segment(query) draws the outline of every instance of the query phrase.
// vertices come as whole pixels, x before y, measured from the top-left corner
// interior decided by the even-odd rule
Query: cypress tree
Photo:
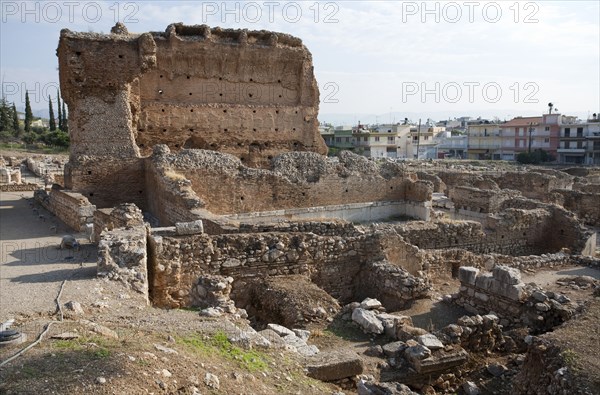
[[[18,137],[20,135],[20,131],[18,115],[15,103],[13,101],[12,112],[12,127],[14,136]]]
[[[66,110],[64,100],[62,103],[62,130],[67,133],[68,133],[68,118]]]
[[[58,114],[58,129],[63,130],[64,124],[63,126],[64,121],[63,120],[64,116],[61,111],[61,100],[59,91],[57,89],[57,104],[58,110],[57,108]]]
[[[9,108],[5,99],[3,97],[0,101],[0,131],[9,130],[10,130],[10,126],[9,124],[10,120],[9,115]]]
[[[51,97],[49,94],[49,127],[50,131],[56,131],[56,123],[54,115],[52,102]],[[60,103],[58,104],[59,110],[59,115],[60,117]],[[60,122],[60,118],[59,117],[59,122]]]
[[[25,103],[25,117],[24,128],[25,132],[30,132],[31,130],[31,124],[33,120],[33,116],[30,103],[28,92],[26,90]]]

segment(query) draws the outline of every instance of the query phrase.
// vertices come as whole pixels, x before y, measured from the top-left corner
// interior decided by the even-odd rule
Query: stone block
[[[521,301],[526,297],[525,288],[525,284],[516,284],[518,285],[513,285],[508,287],[505,296],[510,299],[516,301]]]
[[[402,354],[408,347],[406,343],[401,341],[398,341],[386,344],[382,347],[382,349],[384,354],[389,358],[396,358]]]
[[[427,374],[444,371],[461,365],[467,362],[468,354],[464,349],[457,347],[458,348],[448,352],[441,351],[429,357],[422,359],[414,359],[412,364],[416,371],[421,374]]]
[[[489,296],[488,295],[484,293],[476,292],[475,295],[475,297],[483,302],[487,302],[489,300]]]
[[[515,285],[521,283],[521,274],[518,269],[505,266],[495,266],[492,272],[494,278],[502,283],[506,284]]]
[[[331,381],[338,380],[362,374],[364,368],[362,360],[358,354],[350,350],[338,350],[330,352],[322,352],[310,358],[306,366],[308,376],[323,381]]]
[[[384,313],[382,314],[378,314],[377,317],[382,323],[384,328],[385,335],[391,338],[396,337],[396,327],[403,325],[408,325],[412,326],[413,325],[411,317],[407,316],[401,316],[390,314]]]
[[[417,341],[422,345],[433,351],[434,350],[440,349],[444,347],[443,343],[434,335],[432,334],[426,334],[417,337]]]
[[[464,266],[459,268],[458,277],[458,278],[461,282],[462,283],[466,283],[471,285],[475,285],[475,281],[479,273],[479,269],[472,267],[466,267]]]
[[[283,326],[276,324],[271,323],[267,325],[267,329],[269,329],[273,331],[282,337],[289,336],[291,336],[296,337],[295,333],[291,330]]]
[[[175,224],[176,232],[177,235],[190,235],[199,234],[203,233],[203,224],[202,220],[195,220],[197,221],[185,222],[179,222]]]
[[[369,310],[367,310],[360,308],[358,308],[353,311],[352,316],[352,320],[358,324],[362,329],[366,333],[381,334],[384,332],[384,328],[382,322],[377,318],[376,314]]]
[[[377,309],[381,307],[382,307],[382,305],[380,301],[376,299],[370,298],[366,298],[361,302],[360,306],[362,309],[371,310]]]
[[[497,282],[493,277],[492,274],[483,274],[479,276],[478,276],[475,281],[475,286],[484,290],[490,290],[494,288]]]
[[[408,362],[416,369],[419,361],[431,357],[431,350],[424,346],[420,344],[416,344],[406,348],[405,352],[405,356]]]

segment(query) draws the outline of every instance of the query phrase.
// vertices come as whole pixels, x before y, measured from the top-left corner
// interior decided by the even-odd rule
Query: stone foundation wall
[[[92,158],[86,157],[71,158],[65,167],[65,174],[64,183],[66,188],[80,193],[90,200],[93,204],[100,208],[110,208],[122,203],[134,203],[144,211],[146,208],[146,193],[152,196],[154,185],[147,192],[145,183],[144,168],[144,163],[142,159],[132,158],[122,158],[110,157]]]
[[[107,232],[103,232],[98,247],[98,255],[99,257],[97,271],[99,276],[106,277],[111,280],[120,281],[143,295],[148,296],[148,268],[147,241],[146,228],[142,226],[126,228],[118,228]]]
[[[557,203],[561,205],[566,209],[574,213],[586,224],[592,226],[600,226],[600,192],[595,193],[567,190],[556,190],[552,193],[559,196],[557,198]]]
[[[5,192],[17,192],[30,191],[34,191],[40,188],[41,187],[36,184],[12,184],[6,185],[0,185],[0,191]]]
[[[324,236],[357,237],[365,234],[364,232],[356,228],[356,226],[350,223],[342,221],[320,222],[309,221],[307,222],[294,222],[263,224],[241,224],[239,227],[239,233],[255,233],[276,232],[280,233],[287,232],[313,233],[317,235]]]
[[[177,237],[173,234],[160,236],[152,235],[150,239],[152,254],[150,264],[153,268],[152,288],[152,302],[159,306],[181,307],[190,304],[189,290],[201,273],[231,276],[235,278],[256,277],[267,275],[281,275],[302,274],[311,278],[314,282],[333,296],[345,300],[353,294],[353,279],[360,269],[363,242],[360,238],[325,237],[309,233],[267,233],[263,234],[236,234],[212,236],[204,234]]]
[[[542,290],[531,285],[527,285],[522,282],[519,269],[496,265],[490,273],[484,273],[480,274],[478,269],[470,267],[460,267],[459,272],[459,279],[461,283],[459,293],[453,296],[454,302],[468,311],[477,314],[485,314],[493,311],[499,315],[502,319],[501,323],[507,326],[527,326],[534,333],[545,332],[570,319],[576,311],[566,296],[553,293],[546,293]]]
[[[551,191],[555,189],[571,189],[573,184],[573,178],[565,173],[551,170],[546,174],[542,174],[542,170],[525,172],[507,172],[491,178],[502,188],[511,189],[519,191],[526,197],[539,200],[543,202],[547,202]]]
[[[408,307],[416,299],[426,298],[431,288],[431,283],[428,275],[424,272],[420,272],[413,276],[406,270],[396,265],[391,264],[386,261],[380,261],[367,263],[358,276],[356,290],[354,297],[355,300],[362,300],[368,297],[374,298],[378,300],[389,310],[396,310]]]
[[[411,222],[405,225],[395,227],[396,231],[408,242],[424,249],[461,248],[475,253],[486,254],[494,253],[517,256],[557,251],[561,248],[572,244],[566,243],[559,248],[553,245],[547,246],[541,235],[549,225],[549,213],[545,212],[536,213],[507,211],[493,217],[488,216],[482,221],[487,226],[475,221],[463,221]]]
[[[152,191],[148,191],[148,210],[158,219],[161,226],[171,226],[178,222],[185,222],[194,220],[200,217],[191,211],[203,207],[203,205],[191,188],[190,183],[184,176],[176,172],[167,170],[161,167],[155,167],[148,164],[146,167],[146,185],[152,185]],[[156,147],[155,151],[158,152],[165,146]]]
[[[378,165],[364,157],[345,152],[336,161],[314,153],[299,152],[282,154],[274,158],[270,170],[248,168],[239,159],[230,155],[202,150],[184,150],[176,154],[169,154],[166,149],[160,149],[152,159],[152,165],[161,170],[163,174],[176,173],[191,181],[191,187],[201,201],[201,207],[215,214],[235,214],[371,202],[406,202],[425,203],[431,201],[432,185],[426,181],[418,181],[414,174],[405,172],[400,165],[391,163]]]
[[[94,218],[93,222],[94,226],[94,232],[92,240],[96,242],[100,241],[102,232],[110,231],[119,228],[143,226],[144,221],[141,210],[132,204],[122,204],[112,209],[99,209],[94,212]]]
[[[94,213],[97,207],[91,204],[87,198],[81,194],[54,188],[48,193],[42,189],[35,192],[34,197],[38,201],[48,210],[54,214],[75,231],[82,232],[86,231],[86,225],[94,223]]]
[[[504,201],[521,196],[520,192],[508,189],[498,190],[481,189],[467,186],[456,186],[450,188],[449,197],[452,201],[457,209],[462,209],[482,213],[494,213],[499,211]]]
[[[525,293],[525,285],[521,280],[520,273],[517,269],[513,269],[506,267],[497,267],[490,273],[480,273],[478,269],[469,267],[461,267],[459,270],[459,279],[461,283],[460,291],[455,299],[455,303],[473,313],[477,314],[481,313],[486,314],[491,311],[495,312],[512,323],[519,320],[523,312],[523,301],[528,297]]]

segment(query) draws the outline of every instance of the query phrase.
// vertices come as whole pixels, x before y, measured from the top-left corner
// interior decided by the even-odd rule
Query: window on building
[[[577,130],[577,137],[583,137],[583,129],[582,127],[578,127]]]
[[[341,138],[340,137],[336,137],[336,139],[335,139],[337,143],[340,143],[341,142]]]
[[[429,136],[424,136],[424,140],[428,140],[429,138]]]
[[[545,138],[544,141],[544,143],[549,143],[550,139],[549,138]]]
[[[583,148],[583,143],[582,141],[578,141],[577,144],[577,148],[579,149]]]
[[[412,141],[416,143],[418,141],[418,137],[417,136],[413,136],[412,139]]]
[[[348,137],[346,137],[345,140],[345,142],[350,142],[350,138]]]
[[[388,129],[388,133],[391,133],[393,131],[390,129]]]
[[[387,136],[389,137],[387,139],[389,143],[393,143],[395,141],[395,137],[391,136]]]
[[[376,136],[375,139],[376,142],[379,142],[380,141],[380,137],[378,136]]]
[[[487,136],[487,128],[484,128],[484,134],[482,135]]]
[[[564,131],[564,137],[570,137],[570,128],[565,128]]]
[[[570,147],[570,141],[565,141],[564,143],[564,147],[565,149],[569,149]]]
[[[364,137],[363,140],[364,142],[368,142],[368,137]]]

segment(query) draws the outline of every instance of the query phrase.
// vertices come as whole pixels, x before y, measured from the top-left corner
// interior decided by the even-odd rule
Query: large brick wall
[[[130,35],[122,24],[114,27],[111,34],[81,33],[62,30],[58,50],[61,91],[69,107],[70,161],[66,187],[83,193],[101,207],[132,201],[133,192],[140,195],[139,203],[142,207],[145,188],[141,165],[135,159],[150,155],[155,144],[166,144],[174,151],[187,147],[227,152],[237,156],[250,166],[266,166],[271,156],[288,151],[310,151],[325,154],[327,149],[318,131],[318,115],[319,93],[313,71],[311,54],[298,38],[281,33],[213,28],[172,24],[165,31]],[[91,178],[88,173],[92,167],[97,168]]]

